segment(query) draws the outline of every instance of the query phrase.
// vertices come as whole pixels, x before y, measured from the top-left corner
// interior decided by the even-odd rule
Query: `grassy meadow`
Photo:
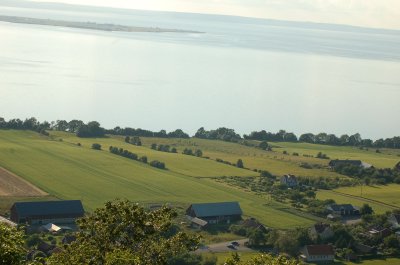
[[[314,145],[287,143],[276,143],[272,153],[252,147],[227,142],[199,139],[180,139],[142,138],[143,147],[125,143],[123,136],[113,136],[102,138],[77,138],[74,134],[50,131],[50,138],[30,131],[0,130],[0,166],[22,177],[53,196],[62,199],[81,199],[85,207],[89,211],[116,197],[124,198],[143,203],[171,203],[184,209],[188,204],[196,202],[239,201],[246,216],[251,216],[257,218],[268,226],[280,228],[290,228],[300,226],[307,226],[319,220],[315,217],[295,210],[284,204],[269,200],[258,195],[215,181],[211,177],[230,176],[258,176],[257,172],[219,163],[213,160],[218,158],[235,163],[240,157],[244,162],[246,168],[267,170],[277,175],[289,173],[301,176],[318,177],[343,177],[323,167],[329,161],[303,156],[303,154],[313,154],[321,151],[331,156],[330,147],[316,145],[314,150],[310,149]],[[160,170],[143,163],[112,154],[107,150],[110,145],[124,148],[141,156],[147,156],[149,161],[158,160],[166,163],[167,170]],[[360,150],[345,147],[348,153],[354,156],[361,152],[368,162],[379,160],[380,156],[389,165],[398,159],[396,155],[382,154],[371,152],[364,154]],[[152,143],[167,144],[178,149],[178,154],[161,152],[150,149]],[[201,149],[209,159],[180,154],[184,148]],[[321,169],[305,169],[298,165],[303,162],[322,165]],[[101,143],[103,151],[91,150],[92,143]],[[290,154],[297,151],[300,156],[283,155],[281,150],[287,150]],[[326,147],[327,151],[319,150]]]
[[[317,192],[317,198],[322,199],[334,199],[338,203],[350,203],[360,207],[364,204],[367,203],[373,208],[376,213],[383,213],[395,209],[396,207],[400,209],[400,185],[396,184],[388,184],[390,185],[374,186],[368,186],[344,187],[336,189],[333,191],[325,190],[321,190]]]
[[[284,205],[277,203],[268,203],[266,199],[256,195],[218,183],[203,176],[232,175],[248,175],[254,172],[218,163],[214,161],[177,154],[164,153],[152,150],[147,147],[138,147],[124,143],[122,138],[84,139],[76,139],[71,135],[62,134],[64,140],[52,139],[32,132],[16,131],[0,131],[0,166],[5,168],[24,178],[50,194],[62,199],[81,199],[86,209],[91,210],[102,205],[106,201],[118,197],[144,203],[169,203],[186,206],[193,202],[239,201],[246,216],[256,217],[269,226],[274,227],[286,228],[309,225],[316,221],[316,217],[308,216],[298,216]],[[158,159],[167,163],[168,170],[155,169],[145,164],[112,154],[107,151],[97,151],[90,148],[92,142],[98,142],[106,146],[114,145],[126,148],[136,153],[148,155],[149,160]],[[171,163],[165,158],[174,156],[177,162]],[[77,146],[75,139],[82,143],[82,147]],[[185,164],[181,170],[179,163]]]

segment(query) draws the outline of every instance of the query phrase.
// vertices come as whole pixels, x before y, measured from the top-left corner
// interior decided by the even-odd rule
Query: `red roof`
[[[330,245],[307,245],[306,247],[309,255],[334,255],[334,250],[332,246]]]

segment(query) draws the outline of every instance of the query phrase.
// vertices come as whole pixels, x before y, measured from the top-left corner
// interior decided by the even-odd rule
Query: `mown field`
[[[284,205],[276,203],[267,204],[267,200],[259,196],[218,183],[203,176],[234,175],[243,175],[256,174],[250,171],[218,163],[214,161],[178,154],[171,154],[154,151],[146,147],[139,147],[123,143],[123,138],[95,139],[76,139],[71,135],[63,134],[63,142],[57,139],[51,140],[47,137],[32,132],[14,131],[0,131],[0,166],[24,178],[50,194],[62,199],[81,199],[86,209],[91,210],[102,205],[106,201],[118,197],[144,203],[171,203],[184,207],[194,202],[239,201],[246,215],[256,217],[269,226],[284,228],[309,225],[316,221],[315,217],[307,216],[298,216]],[[146,154],[150,160],[158,159],[167,163],[168,170],[162,170],[153,168],[148,165],[112,154],[107,151],[97,151],[90,148],[92,142],[100,142],[105,146],[114,145],[126,148],[138,154]],[[75,145],[76,140],[80,140],[82,147]]]
[[[176,139],[142,138],[143,146],[135,146],[124,142],[124,137],[114,136],[103,138],[78,138],[73,134],[50,131],[50,137],[27,131],[10,131],[0,131],[0,166],[27,180],[52,196],[62,199],[81,199],[85,207],[89,211],[116,197],[124,198],[143,203],[171,203],[183,209],[191,203],[198,202],[239,201],[246,216],[256,217],[268,226],[280,228],[289,228],[299,226],[308,226],[320,219],[304,213],[301,214],[288,206],[236,188],[215,181],[211,177],[230,176],[257,176],[253,169],[267,170],[277,175],[289,173],[301,176],[318,177],[344,177],[324,168],[329,161],[304,156],[321,151],[331,156],[329,152],[321,149],[330,147],[315,145],[285,143],[274,143],[273,153],[233,143],[199,139]],[[112,154],[108,150],[109,146],[121,147],[142,156],[147,156],[149,160],[159,160],[166,163],[168,170],[160,170],[143,163]],[[389,167],[397,159],[397,155],[383,154],[369,152],[361,156],[369,163],[381,157]],[[178,154],[161,152],[150,149],[152,143],[167,144],[178,149]],[[209,159],[193,157],[181,154],[183,148],[201,149]],[[240,157],[251,171],[213,161],[217,158],[235,163]],[[306,169],[299,166],[303,162],[320,165],[319,169]],[[102,152],[91,149],[92,143],[100,143],[103,148]],[[355,157],[361,150],[346,147],[347,152]],[[281,150],[287,150],[289,154],[297,151],[300,156],[283,155]]]

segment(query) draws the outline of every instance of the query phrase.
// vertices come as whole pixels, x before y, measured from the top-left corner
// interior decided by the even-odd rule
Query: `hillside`
[[[330,156],[339,155],[342,151],[352,157],[360,157],[368,162],[375,161],[383,165],[395,164],[398,159],[396,154],[366,152],[346,147],[341,151],[337,146],[335,153],[326,146],[280,143],[274,143],[273,153],[233,143],[199,139],[141,138],[144,146],[135,146],[124,142],[124,137],[114,136],[103,138],[78,138],[73,134],[50,131],[50,137],[29,131],[0,130],[0,166],[32,183],[42,190],[60,199],[81,199],[85,207],[89,211],[102,205],[105,201],[119,197],[143,203],[171,203],[183,209],[193,202],[239,201],[246,216],[254,216],[270,227],[286,228],[309,225],[319,218],[295,210],[284,204],[275,202],[251,192],[246,191],[215,181],[212,177],[231,176],[259,176],[253,169],[267,170],[277,175],[288,173],[313,177],[325,176],[330,177],[344,177],[328,170],[324,167],[328,161],[304,156],[302,154],[314,154],[321,150]],[[166,163],[167,170],[160,170],[143,163],[112,154],[108,150],[109,146],[121,147],[142,156],[147,156],[149,160],[159,160]],[[151,143],[168,144],[179,149],[177,154],[155,151],[150,148]],[[242,169],[214,161],[216,158],[235,163],[240,157],[250,170]],[[180,154],[184,148],[202,149],[203,155],[211,159],[197,157]],[[321,168],[306,169],[299,166],[303,162],[321,165]],[[103,145],[103,150],[99,151],[91,149],[92,142]],[[294,151],[299,152],[299,156],[283,155],[281,150],[287,150],[290,155]]]

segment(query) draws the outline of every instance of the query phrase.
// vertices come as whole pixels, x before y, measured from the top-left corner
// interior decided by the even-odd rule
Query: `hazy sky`
[[[400,29],[400,0],[40,0],[40,1],[102,6],[107,6],[125,8],[153,10],[223,14],[265,18],[301,21],[307,21],[340,24],[345,24],[369,27],[382,28]]]

